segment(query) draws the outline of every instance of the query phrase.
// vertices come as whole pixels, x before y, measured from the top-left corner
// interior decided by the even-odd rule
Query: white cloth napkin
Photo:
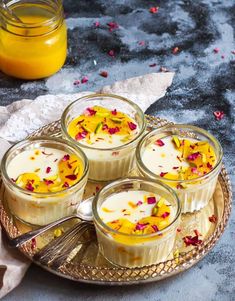
[[[9,146],[7,140],[13,142],[21,140],[38,128],[43,126],[60,118],[63,111],[68,104],[78,98],[94,92],[82,92],[77,94],[65,95],[46,95],[37,97],[35,100],[25,99],[16,102],[6,107],[0,107],[0,136],[6,140],[0,139],[0,161],[3,154]],[[174,75],[171,71],[166,73],[153,73],[138,77],[128,79],[123,81],[117,82],[110,86],[106,86],[97,92],[104,93],[108,93],[121,95],[137,103],[144,111],[153,103],[165,95],[167,88],[171,85]],[[6,294],[19,284],[29,266],[29,262],[15,250],[11,250],[3,243],[0,230],[0,298]],[[7,268],[4,276],[4,267]],[[3,287],[2,284],[2,279],[3,277]]]

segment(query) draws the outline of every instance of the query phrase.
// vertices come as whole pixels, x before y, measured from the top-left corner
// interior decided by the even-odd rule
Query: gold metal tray
[[[54,238],[53,230],[37,238],[36,242],[36,246],[30,241],[18,249],[31,260],[45,269],[62,277],[77,281],[90,283],[110,285],[117,285],[143,283],[157,281],[182,272],[190,268],[203,258],[213,247],[222,235],[228,220],[231,211],[232,197],[232,193],[231,184],[227,173],[224,167],[222,167],[214,195],[206,207],[199,211],[191,214],[183,214],[182,220],[174,248],[167,261],[157,264],[140,268],[122,268],[112,265],[108,262],[99,254],[95,236],[93,241],[85,246],[80,246],[70,253],[67,259],[59,268],[55,269],[48,265],[44,265],[34,259],[34,255],[46,245]],[[7,233],[10,237],[15,237],[32,229],[31,227],[22,223],[14,218],[10,213],[4,199],[4,188],[1,184],[0,205],[0,220]],[[31,136],[47,136],[60,137],[60,122],[56,121],[34,132]],[[196,247],[186,247],[183,241],[183,237],[190,235],[194,236],[194,230],[198,230],[202,235],[200,238],[204,241]],[[149,128],[155,128],[160,127],[169,123],[168,121],[150,116],[146,116]],[[93,194],[99,184],[92,183],[88,183],[86,189],[86,196]],[[217,218],[216,223],[211,223],[208,218],[214,214]],[[64,232],[71,226],[71,222],[63,225]],[[74,220],[73,223],[78,222],[78,220]]]

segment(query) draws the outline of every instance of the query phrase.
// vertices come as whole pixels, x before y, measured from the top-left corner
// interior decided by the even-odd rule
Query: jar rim
[[[164,183],[161,182],[161,181],[149,179],[145,179],[140,177],[127,177],[129,178],[121,179],[117,180],[110,183],[103,187],[95,196],[92,205],[92,210],[94,219],[97,223],[99,227],[100,226],[106,230],[110,233],[114,234],[118,234],[122,236],[128,237],[141,238],[149,238],[154,237],[160,234],[163,234],[173,227],[179,218],[181,213],[181,204],[178,196],[174,190],[169,186]],[[127,184],[134,181],[139,183],[143,182],[148,183],[152,185],[152,186],[157,185],[164,188],[164,190],[171,194],[174,198],[176,201],[177,209],[174,218],[168,226],[161,230],[157,232],[149,234],[143,234],[143,235],[123,233],[113,229],[103,222],[98,213],[98,202],[100,197],[102,197],[102,194],[106,192],[111,190],[112,188],[116,188],[120,186],[120,185]]]
[[[107,94],[103,93],[105,94],[90,94],[82,97],[74,101],[68,106],[66,108],[63,113],[61,117],[61,128],[66,137],[70,142],[74,143],[80,147],[84,149],[85,149],[104,152],[107,151],[119,151],[128,147],[136,142],[141,137],[145,130],[146,126],[146,122],[144,114],[140,107],[136,104],[130,100],[121,96],[113,94]],[[70,136],[67,130],[66,123],[66,118],[69,112],[72,108],[75,105],[80,101],[94,98],[98,98],[96,97],[113,98],[123,101],[127,103],[131,106],[140,114],[142,122],[142,126],[139,132],[134,138],[133,140],[129,141],[129,142],[116,147],[108,148],[102,148],[92,147],[85,145],[74,139]]]
[[[44,0],[39,2],[44,2],[45,7],[50,5],[46,2],[50,2],[53,4],[49,6],[51,7],[55,13],[52,17],[40,22],[31,23],[23,22],[21,23],[13,18],[7,18],[8,14],[3,13],[2,14],[0,10],[1,15],[5,22],[7,24],[12,26],[12,30],[9,30],[9,25],[7,28],[3,27],[3,29],[17,36],[25,36],[24,34],[15,33],[14,28],[32,29],[30,30],[46,27],[49,29],[45,33],[37,34],[32,34],[26,36],[28,37],[33,37],[44,36],[48,34],[49,34],[55,30],[62,24],[63,18],[63,7],[62,2],[61,0],[53,1]],[[21,2],[21,0],[11,0],[5,4],[9,7],[10,7],[17,4]],[[24,3],[21,4],[24,5]]]
[[[219,141],[211,134],[207,131],[201,128],[192,125],[182,124],[169,124],[171,125],[166,125],[158,129],[153,130],[147,133],[143,138],[138,144],[136,152],[136,159],[138,167],[151,177],[151,179],[155,179],[171,183],[178,183],[178,182],[186,184],[191,182],[194,181],[199,181],[204,179],[207,178],[215,173],[218,169],[221,164],[223,155],[223,150]],[[187,180],[171,179],[164,178],[157,175],[147,168],[142,159],[141,152],[141,150],[144,144],[147,139],[156,135],[175,128],[177,129],[190,130],[203,135],[207,138],[209,142],[213,142],[213,143],[217,149],[219,155],[217,159],[217,161],[215,165],[207,174],[201,176],[195,177],[197,178]]]
[[[89,163],[87,158],[84,152],[79,148],[75,145],[71,143],[70,142],[60,138],[44,137],[37,138],[33,137],[35,138],[26,139],[14,145],[10,148],[8,150],[4,155],[1,162],[1,166],[2,176],[5,181],[10,188],[14,188],[22,193],[31,195],[37,197],[45,197],[46,195],[55,196],[65,192],[68,192],[72,190],[77,186],[85,179],[88,174],[89,170]],[[8,175],[6,163],[8,158],[11,154],[11,153],[15,151],[19,148],[24,148],[22,147],[28,146],[36,142],[45,142],[56,143],[60,145],[65,145],[69,147],[73,152],[78,154],[82,157],[84,166],[83,174],[79,181],[73,185],[63,190],[58,191],[54,192],[33,192],[26,190],[18,185],[12,181]]]

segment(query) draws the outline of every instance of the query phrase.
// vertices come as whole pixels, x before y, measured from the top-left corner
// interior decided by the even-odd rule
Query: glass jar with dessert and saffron
[[[43,78],[50,76],[60,70],[64,63],[66,58],[67,48],[67,30],[64,18],[63,6],[61,0],[6,0],[4,4],[0,4],[0,70],[6,74],[17,78],[31,80]]]

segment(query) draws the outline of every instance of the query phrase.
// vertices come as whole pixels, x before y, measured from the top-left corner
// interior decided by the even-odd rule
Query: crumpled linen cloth
[[[81,92],[81,93],[66,95],[61,94],[57,95],[46,95],[37,97],[35,100],[25,99],[17,101],[6,107],[0,107],[0,161],[6,149],[11,145],[6,141],[16,142],[25,138],[31,133],[41,127],[60,118],[63,111],[68,104],[77,99],[85,95],[93,93],[94,92]],[[110,86],[103,87],[98,93],[104,93],[117,94],[132,100],[138,104],[144,112],[152,104],[165,95],[167,88],[172,84],[174,73],[168,72],[166,73],[152,73],[118,82]],[[8,249],[7,245],[2,239],[2,234],[0,228],[0,298],[4,296],[19,284],[23,277],[30,263],[16,250]]]

